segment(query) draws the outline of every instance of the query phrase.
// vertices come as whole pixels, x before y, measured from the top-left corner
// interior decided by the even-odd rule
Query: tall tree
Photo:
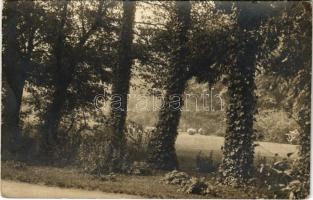
[[[19,132],[18,123],[19,125],[19,114],[23,89],[23,82],[25,74],[22,67],[19,62],[18,48],[17,35],[17,20],[18,22],[17,3],[19,2],[7,2],[7,17],[10,21],[7,24],[7,42],[8,44],[6,53],[3,57],[7,59],[4,62],[4,72],[8,87],[7,99],[5,101],[4,112],[8,113],[4,118],[4,124],[3,135],[2,139],[10,145],[6,146],[8,147],[15,144],[13,143],[20,137]]]
[[[148,151],[149,155],[148,162],[156,168],[171,170],[172,169],[178,168],[177,158],[175,148],[175,143],[177,135],[177,129],[183,104],[183,95],[189,75],[188,72],[188,68],[190,68],[189,57],[190,51],[188,47],[188,40],[191,21],[191,5],[189,1],[184,2],[175,2],[175,29],[176,31],[174,36],[175,46],[171,49],[169,62],[170,62],[169,76],[168,83],[165,88],[166,92],[163,104],[159,114],[159,119],[153,136],[149,142]]]
[[[188,46],[188,57],[184,58],[189,62],[184,75],[177,80],[182,84],[178,87],[185,87],[184,84],[194,76],[198,82],[207,83],[211,86],[217,81],[228,64],[228,60],[226,59],[229,55],[230,39],[229,34],[233,32],[234,24],[230,14],[214,9],[214,5],[209,2],[192,2],[193,9],[200,12],[190,12],[190,26],[188,29],[188,40],[186,46]],[[172,88],[179,86],[175,79],[173,86],[174,76],[178,76],[173,68],[174,53],[180,49],[179,44],[178,33],[181,27],[176,25],[178,24],[175,2],[163,2],[161,3],[153,3],[149,4],[154,9],[163,11],[158,13],[154,20],[141,26],[138,41],[139,45],[146,54],[139,58],[140,64],[138,70],[141,77],[145,80],[148,85],[148,92],[153,95],[161,95],[164,100],[163,93],[168,96],[173,95],[176,101],[175,93],[171,94],[169,92],[178,92]],[[172,134],[173,141],[169,143],[175,151],[175,140],[177,133],[177,125],[174,129],[171,122],[166,124],[168,115],[163,113],[159,118],[158,123],[163,122],[162,130],[172,130],[168,135]],[[181,112],[171,112],[171,119],[180,120]],[[163,143],[166,143],[167,137],[155,136],[154,143],[158,140],[164,140]],[[150,153],[154,151],[153,143],[150,147]],[[177,90],[185,92],[181,88]],[[182,108],[182,102],[179,102]],[[217,20],[222,18],[224,20]]]
[[[136,1],[123,1],[123,14],[121,27],[121,31],[119,36],[118,55],[117,65],[113,69],[112,93],[111,108],[111,114],[112,135],[111,142],[113,154],[112,161],[112,171],[120,170],[119,167],[119,160],[123,155],[123,146],[125,143],[125,136],[124,132],[127,113],[127,96],[129,92],[132,62],[133,62],[133,41],[134,37],[133,30],[136,5]]]
[[[256,35],[256,30],[261,22],[260,7],[254,3],[246,2],[241,2],[239,3],[235,3],[237,9],[237,21],[238,25],[235,31],[235,38],[234,45],[232,48],[234,55],[233,66],[231,66],[228,73],[229,79],[228,88],[229,104],[227,110],[227,127],[225,136],[225,140],[223,148],[223,160],[221,166],[221,175],[222,173],[224,183],[237,186],[246,183],[246,180],[252,175],[254,152],[254,146],[253,142],[254,132],[253,125],[254,119],[254,115],[256,111],[256,98],[255,91],[256,87],[255,82],[256,58],[258,47],[258,43]]]
[[[56,73],[55,74],[55,91],[53,97],[52,103],[48,105],[46,115],[42,129],[43,137],[41,143],[41,149],[45,151],[44,153],[51,153],[51,146],[57,141],[56,135],[56,131],[61,115],[62,105],[65,98],[67,88],[71,80],[70,79],[69,74],[73,72],[68,69],[65,63],[64,57],[65,45],[65,32],[64,30],[67,19],[68,11],[68,7],[69,1],[61,1],[59,4],[59,8],[61,11],[59,24],[57,28],[57,33],[53,49],[53,54],[55,58]]]
[[[58,3],[61,9],[60,19],[58,23],[58,28],[54,42],[52,42],[52,46],[53,50],[55,71],[54,72],[54,90],[51,102],[47,106],[45,114],[43,118],[43,123],[41,130],[43,137],[41,143],[41,148],[44,153],[52,153],[53,151],[52,147],[58,143],[57,132],[64,109],[64,105],[69,98],[69,88],[72,83],[79,64],[85,65],[84,64],[89,61],[83,60],[87,57],[84,54],[85,46],[87,42],[97,30],[107,25],[103,21],[103,17],[108,8],[115,4],[111,2],[98,1],[96,9],[94,9],[92,18],[87,20],[83,19],[82,32],[77,38],[71,36],[74,35],[78,35],[75,32],[67,33],[67,29],[74,31],[76,30],[72,27],[68,27],[68,22],[73,16],[70,15],[73,11],[69,9],[78,5],[70,6],[70,2],[64,1]],[[64,39],[71,38],[69,42]],[[96,65],[98,69],[100,65]]]
[[[310,147],[311,139],[310,135],[311,123],[311,96],[312,54],[312,8],[310,2],[288,2],[288,4],[280,11],[278,15],[270,20],[264,27],[263,36],[265,40],[259,62],[265,74],[273,76],[272,83],[269,87],[282,93],[285,98],[277,98],[278,103],[296,120],[299,126],[299,157],[294,167],[293,173],[297,179],[301,182],[301,190],[293,191],[295,198],[305,198],[309,195],[310,185]]]
[[[29,75],[36,64],[36,59],[32,58],[35,52],[39,58],[42,54],[38,52],[41,47],[37,47],[41,44],[41,36],[37,34],[40,33],[42,28],[41,23],[41,19],[38,17],[43,14],[34,1],[27,1],[23,2],[13,1],[6,1],[4,5],[3,30],[3,70],[4,74],[3,79],[4,99],[3,104],[2,141],[3,147],[7,150],[11,149],[15,151],[19,148],[21,136],[21,131],[19,126],[20,122],[20,114],[24,87]]]

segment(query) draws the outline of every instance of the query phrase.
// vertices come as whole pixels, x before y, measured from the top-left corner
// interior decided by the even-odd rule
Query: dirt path
[[[22,198],[94,198],[117,199],[136,199],[141,198],[140,196],[130,195],[125,194],[107,193],[99,191],[91,191],[79,189],[67,189],[56,187],[45,186],[19,182],[5,180],[1,180],[1,195],[5,197]]]

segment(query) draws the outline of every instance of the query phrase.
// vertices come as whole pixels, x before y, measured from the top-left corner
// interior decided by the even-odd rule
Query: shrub
[[[184,172],[180,172],[176,170],[173,170],[165,175],[160,181],[166,184],[170,184],[183,186],[189,183],[191,178],[188,174]]]
[[[82,139],[82,143],[80,145],[78,155],[78,162],[81,167],[87,172],[94,174],[105,174],[114,171],[116,165],[112,165],[117,163],[119,166],[117,167],[121,172],[125,172],[129,169],[130,165],[129,157],[127,153],[124,156],[116,155],[119,152],[115,152],[109,139],[110,134],[101,131],[99,132],[96,131],[93,135],[84,135]],[[106,129],[107,131],[110,129]]]
[[[262,110],[257,116],[256,114],[257,121],[255,124],[255,129],[256,129],[258,133],[262,134],[262,138],[258,139],[261,141],[265,141],[283,143],[288,143],[297,144],[297,141],[288,141],[290,140],[289,136],[292,131],[294,131],[295,127],[297,127],[297,123],[287,115],[287,113],[283,111],[267,110]]]
[[[167,184],[175,185],[179,186],[179,187],[178,191],[190,194],[195,194],[206,195],[210,194],[212,195],[216,195],[217,189],[215,188],[204,179],[206,178],[199,178],[190,176],[186,173],[184,172],[180,172],[176,170],[173,171],[168,173],[160,180],[164,183]]]
[[[190,180],[190,182],[186,184],[182,187],[179,190],[188,194],[197,194],[206,195],[208,191],[208,184],[209,183],[205,182],[204,178],[200,179],[195,177],[192,177]]]
[[[126,135],[127,145],[127,149],[132,160],[143,161],[141,160],[146,160],[147,151],[148,143],[151,137],[152,131],[143,130],[145,129],[140,125],[132,121],[127,121],[126,132],[125,130]]]
[[[302,190],[305,186],[306,188],[305,183],[304,183],[299,180],[292,180],[294,181],[290,181],[286,187],[281,189],[283,191],[287,193],[288,194],[288,198],[291,199],[301,199],[302,195],[303,197]]]
[[[301,197],[301,189],[305,183],[301,182],[297,176],[294,170],[294,163],[286,159],[280,160],[273,160],[275,161],[270,163],[265,161],[264,163],[260,162],[257,168],[256,174],[257,180],[262,181],[258,184],[260,184],[267,187],[269,191],[271,191],[275,193],[277,197],[282,198],[289,198],[293,199],[297,198],[297,199]]]
[[[146,162],[142,162],[135,161],[132,165],[130,169],[129,168],[129,173],[135,175],[151,175],[152,173],[151,168]]]
[[[142,126],[128,120],[125,131],[126,139],[126,145],[122,152],[116,152],[111,144],[110,139],[112,136],[113,132],[111,131],[109,123],[103,123],[93,127],[93,131],[82,132],[87,134],[81,134],[81,142],[79,146],[78,158],[78,162],[80,166],[82,166],[84,170],[93,174],[105,174],[109,172],[115,171],[113,168],[113,162],[115,167],[115,168],[119,169],[119,172],[126,173],[130,173],[138,175],[146,175],[151,173],[147,164],[143,162],[131,162],[135,160],[139,161],[145,159],[147,144],[149,137],[147,132],[143,130]],[[124,153],[121,155],[118,153]]]
[[[204,173],[207,173],[215,171],[217,168],[214,164],[213,155],[213,151],[210,151],[210,152],[209,156],[202,156],[202,152],[201,151],[197,154],[196,161],[196,167],[197,171]]]
[[[76,130],[67,131],[63,129],[60,129],[58,133],[58,143],[55,147],[53,152],[55,160],[58,160],[58,163],[63,164],[75,163],[76,158],[82,141],[83,140],[82,135],[82,133],[85,133],[90,131],[87,129],[81,132]]]
[[[76,161],[81,143],[83,142],[83,135],[93,135],[94,130],[100,130],[100,128],[90,126],[92,125],[86,122],[94,119],[91,116],[85,112],[87,111],[75,109],[68,113],[65,113],[62,118],[59,125],[57,135],[57,140],[55,145],[53,145],[53,155],[54,163],[65,165],[63,164],[74,164]],[[105,119],[105,117],[101,115],[101,119]]]
[[[304,175],[303,172],[303,161],[300,156],[300,158],[294,161],[292,165],[291,178],[292,178],[285,188],[281,189],[286,193],[287,193],[289,198],[292,199],[302,199],[307,198],[310,192],[310,179],[309,181],[310,175],[310,170],[308,169]]]

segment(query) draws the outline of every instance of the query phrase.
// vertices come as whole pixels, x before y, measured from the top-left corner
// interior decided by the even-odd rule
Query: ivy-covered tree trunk
[[[111,137],[112,151],[112,167],[111,171],[120,171],[120,160],[124,154],[125,136],[124,131],[125,127],[127,112],[127,103],[130,84],[131,70],[133,59],[132,47],[133,41],[133,29],[135,13],[135,1],[123,1],[123,14],[121,32],[119,37],[118,56],[118,62],[115,68],[113,68],[112,94],[111,107],[111,119],[112,133]]]
[[[301,71],[298,76],[298,80],[299,88],[303,88],[300,95],[300,101],[302,101],[302,106],[299,111],[297,115],[297,120],[300,127],[299,144],[299,151],[298,153],[299,157],[293,170],[299,181],[301,181],[301,189],[296,196],[298,198],[307,198],[310,193],[310,163],[311,141],[311,83],[311,61],[307,61],[305,70]]]
[[[254,115],[256,112],[256,98],[255,91],[256,87],[255,82],[256,60],[256,56],[258,48],[258,42],[255,36],[255,31],[260,24],[260,14],[253,9],[252,3],[246,2],[238,2],[236,5],[238,9],[238,14],[237,19],[238,27],[235,32],[236,40],[234,47],[234,64],[229,70],[229,82],[228,89],[229,103],[227,111],[227,125],[223,150],[223,160],[220,168],[223,182],[230,185],[237,186],[247,183],[247,180],[252,176],[254,153],[254,133],[253,124],[255,119]]]
[[[312,16],[312,6],[307,2],[302,2],[305,9],[305,15],[300,15],[304,18],[300,20],[305,28],[306,29],[299,29],[305,34],[304,40],[305,44],[301,44],[306,48],[301,47],[302,50],[300,52],[308,56],[303,65],[303,70],[298,73],[297,80],[297,84],[298,92],[303,95],[303,99],[301,99],[303,105],[300,110],[298,114],[298,122],[301,128],[300,133],[299,144],[299,158],[295,172],[297,173],[298,177],[302,184],[302,189],[301,187],[300,193],[297,198],[308,198],[310,194],[310,174],[311,176],[310,166],[311,158],[310,160],[311,152],[311,107],[312,75],[312,18],[308,16]],[[302,23],[304,19],[306,23]],[[301,11],[299,13],[303,14]]]
[[[187,43],[188,41],[188,31],[190,28],[190,19],[191,5],[189,1],[184,2],[176,2],[176,12],[177,20],[175,37],[178,45],[173,49],[171,59],[170,58],[171,67],[169,74],[168,82],[166,88],[166,92],[163,104],[159,114],[159,120],[156,126],[156,131],[149,142],[148,149],[148,162],[155,168],[169,170],[176,169],[178,168],[178,164],[175,147],[175,143],[177,135],[177,127],[178,127],[181,114],[181,110],[184,102],[183,100],[183,96],[188,78],[188,71],[189,64],[188,59],[189,51]]]
[[[309,195],[310,191],[310,154],[311,136],[310,138],[311,130],[311,120],[310,116],[311,114],[310,103],[309,103],[300,111],[299,116],[300,114],[300,122],[299,122],[302,129],[300,133],[300,138],[299,142],[300,144],[298,166],[296,169],[299,171],[295,172],[299,175],[299,179],[300,179],[303,185],[301,192],[302,193],[298,196],[301,198],[305,198]]]
[[[2,139],[2,149],[16,151],[21,135],[19,127],[20,117],[20,113],[23,91],[25,83],[26,73],[25,66],[21,66],[21,61],[19,53],[19,47],[17,37],[17,26],[18,20],[17,1],[10,1],[6,3],[7,21],[6,28],[5,33],[6,31],[5,37],[7,45],[3,57],[3,67],[4,76],[3,78],[6,82],[6,95],[3,102],[3,106]]]
[[[255,42],[250,39],[248,43],[243,40],[241,40],[238,46],[240,50],[237,55],[235,65],[230,69],[229,76],[229,84],[228,89],[229,103],[227,111],[227,126],[223,151],[223,155],[224,155],[221,167],[221,171],[224,183],[232,185],[243,184],[250,177],[253,166],[254,150],[253,137],[254,133],[253,126],[256,100],[254,92],[256,88],[254,80],[255,76]],[[249,37],[248,35],[242,37],[244,38]]]

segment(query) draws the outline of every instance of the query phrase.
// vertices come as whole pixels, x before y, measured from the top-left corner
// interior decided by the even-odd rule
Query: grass
[[[43,166],[33,166],[27,165],[22,168],[18,168],[12,167],[12,162],[2,162],[2,173],[1,175],[3,179],[18,181],[36,184],[66,188],[76,188],[88,190],[99,190],[104,192],[117,193],[136,195],[148,198],[204,198],[198,195],[186,195],[176,191],[178,189],[174,186],[161,184],[159,181],[162,175],[158,174],[151,176],[139,176],[117,175],[116,181],[103,181],[99,178],[85,173],[76,168],[63,168]]]
[[[203,154],[208,156],[211,151],[213,152],[213,159],[215,166],[222,162],[222,152],[221,148],[224,142],[224,138],[216,136],[194,135],[189,135],[185,133],[180,133],[177,138],[176,143],[176,149],[180,166],[181,169],[185,171],[191,171],[195,169],[195,165],[196,161],[195,161],[197,154],[201,151]],[[293,159],[297,157],[297,145],[283,144],[267,142],[256,142],[260,145],[256,147],[255,152],[255,163],[262,157],[266,157],[269,161],[275,158],[287,158],[287,153],[294,152],[294,154],[289,158]]]
[[[224,138],[217,136],[208,136],[196,134],[197,135],[189,135],[185,133],[180,133],[177,138],[176,145],[177,153],[180,154],[180,152],[188,152],[196,154],[200,151],[205,152],[215,151],[221,153],[221,148],[224,142]],[[263,156],[270,157],[274,157],[276,153],[281,157],[287,157],[287,153],[293,152],[297,152],[297,145],[284,144],[268,142],[255,142],[259,144],[256,148],[255,153]]]
[[[213,186],[224,192],[218,194],[205,196],[181,193],[177,191],[178,187],[171,185],[167,185],[160,182],[161,177],[163,176],[165,172],[155,172],[154,175],[148,176],[139,176],[118,174],[115,181],[103,181],[99,178],[85,173],[75,168],[65,168],[42,166],[23,165],[22,167],[16,167],[12,161],[3,161],[1,166],[2,172],[2,179],[25,182],[42,185],[53,186],[64,188],[75,188],[87,190],[98,190],[104,192],[128,194],[135,195],[147,198],[182,198],[187,199],[191,198],[195,199],[204,198],[247,198],[266,197],[266,191],[263,191],[258,188],[253,189],[253,188],[243,190],[224,186]],[[198,176],[203,176],[203,174],[198,174]]]
[[[218,186],[212,181],[213,186],[219,188],[220,193],[206,196],[187,194],[177,191],[178,187],[171,185],[166,185],[159,182],[166,172],[158,171],[154,172],[152,176],[139,176],[118,174],[116,181],[104,181],[100,178],[83,172],[75,167],[57,167],[36,165],[32,162],[29,164],[17,165],[12,161],[3,161],[1,167],[2,172],[0,176],[4,179],[51,186],[55,186],[65,188],[75,188],[87,190],[98,190],[103,192],[127,194],[141,196],[147,198],[236,198],[264,198],[273,196],[267,190],[260,188],[249,188],[244,190],[223,186]],[[213,151],[214,166],[219,164],[222,158],[221,147],[223,143],[223,138],[214,136],[190,135],[182,133],[178,137],[176,147],[181,171],[185,171],[194,176],[201,177],[207,177],[210,182],[215,174],[200,174],[195,171],[196,164],[195,159],[200,150],[204,155],[208,155],[210,151]],[[296,146],[273,143],[261,142],[262,148],[258,147],[256,150],[256,160],[261,157],[273,157],[274,152],[279,154],[279,157],[285,157],[284,155],[292,151],[296,151]]]

